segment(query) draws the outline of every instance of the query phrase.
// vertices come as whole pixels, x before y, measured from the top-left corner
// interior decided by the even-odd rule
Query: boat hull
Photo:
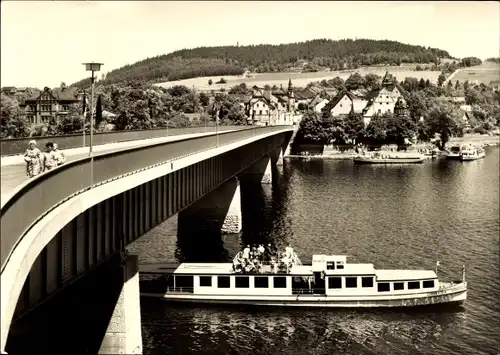
[[[485,153],[474,156],[461,156],[460,159],[462,161],[472,161],[481,159],[485,158]]]
[[[354,163],[359,164],[415,164],[422,163],[425,159],[425,157],[415,158],[388,158],[384,159],[380,158],[368,158],[358,157],[353,159]]]
[[[446,159],[451,160],[460,160],[460,154],[456,153],[458,154],[451,153],[446,155]]]
[[[460,284],[449,288],[431,292],[393,295],[342,296],[308,295],[274,296],[217,295],[215,299],[214,295],[202,295],[178,293],[141,293],[142,297],[158,298],[173,302],[201,303],[212,304],[235,305],[275,306],[276,307],[309,307],[332,308],[392,308],[417,307],[444,304],[452,304],[459,305],[465,303],[467,296],[467,289],[465,284]]]

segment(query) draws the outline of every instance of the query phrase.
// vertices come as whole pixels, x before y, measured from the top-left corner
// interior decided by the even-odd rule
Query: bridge
[[[73,334],[63,324],[60,336],[64,344],[99,353],[142,353],[137,256],[125,253],[123,248],[150,230],[178,213],[178,228],[193,233],[216,231],[220,233],[238,233],[242,227],[240,192],[240,179],[269,183],[273,180],[272,165],[282,163],[283,154],[293,133],[293,126],[252,127],[253,128],[136,147],[75,160],[28,181],[16,189],[7,201],[2,201],[1,228],[1,351],[7,350],[10,327],[50,298],[57,297],[73,284],[92,279],[84,288],[99,287],[94,294],[98,304],[104,297],[111,306],[94,313],[89,332],[98,333],[99,341],[84,345],[85,337]],[[83,306],[64,299],[71,309]],[[75,351],[60,345],[61,352]],[[99,282],[91,278],[100,273]],[[79,317],[87,316],[86,312],[81,311]]]

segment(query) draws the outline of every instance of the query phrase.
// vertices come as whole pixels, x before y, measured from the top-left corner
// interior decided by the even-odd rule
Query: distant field
[[[295,72],[287,73],[265,73],[261,74],[253,73],[251,78],[246,78],[239,76],[222,76],[228,84],[214,84],[222,77],[202,77],[176,81],[160,83],[157,85],[167,88],[177,85],[184,85],[190,88],[194,87],[200,90],[207,90],[211,89],[217,91],[223,88],[228,89],[243,82],[250,86],[256,85],[261,87],[265,85],[273,85],[287,87],[290,78],[294,86],[300,87],[304,87],[311,82],[331,79],[337,76],[345,80],[353,73],[357,71],[362,75],[372,73],[383,76],[387,70],[396,77],[398,81],[402,81],[407,77],[423,78],[424,80],[428,79],[435,84],[440,73],[439,71],[416,71],[405,68],[397,67],[364,67],[356,70],[332,71],[325,71],[309,73],[299,73]],[[208,84],[209,79],[212,79],[213,83],[210,87]]]
[[[453,76],[452,81],[458,80],[461,82],[468,80],[469,82],[473,81],[477,81],[479,83],[483,83],[487,85],[493,80],[500,80],[500,64],[489,62],[483,62],[480,66],[470,67],[465,69],[461,69]]]

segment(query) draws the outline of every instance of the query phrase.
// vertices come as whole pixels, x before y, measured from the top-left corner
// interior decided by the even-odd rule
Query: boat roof
[[[373,264],[363,264],[345,264],[344,269],[324,270],[325,274],[329,276],[339,275],[343,276],[356,275],[372,275],[376,276],[377,281],[395,281],[435,279],[437,276],[435,272],[431,270],[376,270]],[[250,275],[257,276],[261,274],[236,274],[232,272],[233,267],[233,263],[183,263],[173,272],[176,276],[184,274],[189,275]],[[290,270],[290,274],[262,274],[264,276],[274,276],[313,275],[312,265],[294,265]]]
[[[409,280],[418,280],[438,278],[435,272],[431,270],[376,270],[375,273],[377,277],[377,281],[389,281],[402,280],[400,281]]]
[[[232,274],[232,269],[233,263],[182,263],[174,272],[174,274],[205,274],[210,275],[215,274],[213,275],[220,274]]]

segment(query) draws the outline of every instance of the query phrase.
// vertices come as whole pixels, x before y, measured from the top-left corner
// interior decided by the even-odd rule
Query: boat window
[[[371,277],[362,277],[362,287],[373,287],[373,278]]]
[[[255,288],[268,288],[269,286],[269,281],[268,277],[262,276],[257,276],[255,277],[254,278],[254,284]]]
[[[342,288],[342,284],[341,277],[329,277],[328,280],[328,288],[331,289],[335,289]]]
[[[346,288],[357,288],[357,277],[346,277]]]
[[[408,282],[408,288],[409,290],[414,289],[419,289],[420,287],[420,282],[418,281],[414,281],[412,282]]]
[[[193,276],[188,276],[184,275],[182,276],[175,276],[175,286],[178,287],[192,288],[194,285],[193,280]]]
[[[220,288],[230,288],[230,277],[228,276],[218,276],[217,279],[217,287]]]
[[[335,270],[335,263],[333,262],[327,262],[327,270]]]
[[[279,277],[273,277],[273,284],[274,288],[286,288],[287,286],[287,282],[286,277],[281,277],[281,276]]]
[[[423,281],[423,288],[433,288],[434,286],[434,280],[425,280],[427,281]]]
[[[342,264],[337,264],[337,269],[344,269],[344,265]]]
[[[377,284],[378,290],[378,292],[386,292],[390,291],[390,283],[384,282]]]
[[[393,289],[396,290],[404,290],[404,283],[402,282],[395,282],[393,285]]]
[[[235,287],[238,288],[249,288],[249,277],[247,276],[236,276],[235,279]]]
[[[201,288],[202,287],[211,287],[212,285],[212,277],[210,276],[200,276],[199,278]]]

